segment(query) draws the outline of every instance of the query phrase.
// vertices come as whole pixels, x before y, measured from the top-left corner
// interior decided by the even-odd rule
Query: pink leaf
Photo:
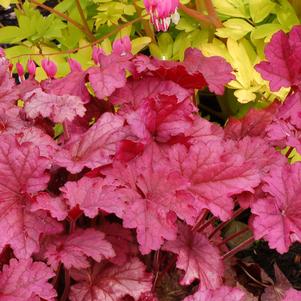
[[[45,173],[45,169],[50,165],[48,160],[39,156],[39,152],[38,148],[29,143],[20,146],[17,142],[14,136],[0,136],[0,227],[3,234],[0,237],[0,251],[5,245],[10,244],[17,258],[28,258],[31,254],[39,249],[39,237],[41,233],[57,233],[61,230],[61,226],[53,220],[44,212],[39,211],[35,213],[30,212],[30,205],[31,203],[29,194],[45,189],[49,178]]]
[[[290,288],[286,293],[283,300],[281,301],[294,301],[301,300],[301,292],[296,290],[292,288]]]
[[[245,293],[239,289],[237,288],[233,288],[225,286],[223,286],[215,290],[199,291],[192,296],[190,296],[184,299],[184,301],[245,301]]]
[[[53,158],[56,152],[59,148],[55,141],[48,135],[43,131],[36,127],[29,127],[31,128],[26,128],[21,131],[23,132],[18,133],[17,138],[18,142],[21,144],[30,142],[31,143],[39,149],[41,157],[42,156],[51,159]]]
[[[44,300],[52,300],[56,297],[56,293],[52,285],[48,283],[49,279],[55,276],[51,269],[41,262],[32,262],[32,259],[22,260],[18,261],[15,259],[11,259],[9,265],[5,265],[0,275],[0,299],[4,301],[31,301],[38,297],[42,298]]]
[[[124,229],[121,225],[117,224],[105,223],[107,224],[102,225],[100,229],[106,234],[106,239],[111,243],[116,254],[115,257],[108,259],[114,264],[122,266],[128,262],[131,257],[138,254],[138,250],[137,245],[133,238],[131,231],[127,229]]]
[[[59,96],[52,94],[48,94],[44,92],[39,88],[26,94],[24,98],[25,102],[25,111],[28,116],[33,119],[39,116],[46,117],[50,118],[53,122],[62,123],[67,120],[71,121],[77,116],[83,116],[86,110],[81,99],[77,96],[67,95]]]
[[[103,99],[111,95],[116,89],[121,88],[126,84],[126,69],[130,69],[129,68],[128,56],[121,56],[114,54],[109,56],[103,55],[99,55],[101,67],[93,67],[88,70],[88,74],[90,83],[96,95],[99,99]]]
[[[122,266],[117,266],[97,264],[90,270],[72,271],[71,274],[72,278],[79,282],[71,287],[70,300],[73,301],[118,301],[123,297],[127,295],[131,296],[137,301],[142,293],[150,291],[152,287],[152,278],[151,274],[146,273],[144,265],[136,258],[134,258]]]
[[[141,157],[137,157],[136,159],[125,164],[119,162],[115,162],[112,169],[105,172],[108,176],[116,181],[114,185],[117,193],[119,193],[118,199],[120,204],[124,203],[123,226],[127,228],[137,228],[137,237],[140,247],[141,254],[146,254],[153,250],[158,250],[164,241],[164,239],[171,240],[175,239],[176,235],[176,217],[181,218],[192,224],[196,217],[196,212],[191,204],[191,199],[186,197],[185,193],[181,193],[188,185],[185,179],[180,176],[179,173],[173,171],[168,168],[168,164],[160,154],[153,148],[149,146]]]
[[[46,251],[44,255],[48,262],[55,271],[58,267],[59,263],[62,262],[67,269],[74,268],[80,269],[89,267],[88,257],[93,258],[96,262],[100,262],[103,258],[109,258],[115,256],[115,253],[110,243],[105,239],[105,235],[101,232],[93,229],[77,229],[75,232],[69,235],[55,236],[51,237],[47,242],[45,247]]]
[[[126,115],[127,120],[134,134],[145,142],[148,142],[151,138],[160,143],[167,142],[172,136],[176,136],[180,134],[184,134],[192,125],[193,118],[193,114],[196,110],[196,109],[189,98],[179,103],[176,96],[172,96],[158,95],[156,98],[145,100],[141,105],[137,111],[133,111]]]
[[[227,83],[235,78],[231,73],[232,69],[231,65],[226,62],[223,58],[217,57],[205,57],[198,49],[187,49],[185,53],[185,58],[183,63],[171,61],[163,61],[155,59],[143,58],[138,57],[135,61],[137,70],[140,73],[150,73],[162,79],[174,81],[174,82],[187,89],[202,89],[207,85],[209,86],[209,90],[217,94],[223,94],[224,90],[224,87]]]
[[[67,182],[63,188],[59,189],[62,191],[68,205],[72,208],[76,207],[78,205],[85,215],[91,218],[95,217],[98,213],[99,209],[105,210],[107,212],[114,213],[118,216],[122,218],[124,210],[124,205],[122,202],[118,202],[118,193],[116,193],[109,182],[100,178],[92,178],[84,177],[77,182]]]
[[[285,165],[281,167],[275,167],[270,175],[265,178],[266,185],[262,188],[267,194],[265,198],[260,199],[252,205],[252,212],[255,216],[252,224],[253,226],[255,239],[260,239],[262,237],[268,241],[271,248],[275,248],[280,253],[284,253],[288,251],[289,247],[296,239],[301,240],[301,214],[300,216],[301,205],[300,198],[301,164],[298,163],[293,165]]]
[[[233,117],[230,117],[225,128],[225,137],[233,139],[238,140],[247,136],[258,137],[265,138],[267,133],[267,128],[273,120],[275,114],[279,105],[278,103],[274,103],[274,104],[265,109],[258,110],[252,109],[241,119],[237,119]]]
[[[222,57],[214,56],[210,57],[206,57],[197,49],[190,48],[186,50],[184,63],[188,71],[193,74],[198,73],[202,74],[208,86],[210,91],[221,96],[224,92],[224,86],[230,81],[235,79],[235,77],[232,73],[232,68],[230,64],[225,61]]]
[[[67,216],[68,215],[66,205],[62,198],[60,197],[52,197],[47,193],[39,193],[36,197],[36,201],[32,204],[31,209],[32,213],[33,212],[40,210],[44,210],[49,211],[52,217],[55,218],[60,221],[63,221]]]
[[[56,160],[58,164],[67,168],[70,172],[75,173],[80,172],[85,167],[94,168],[111,163],[113,155],[115,154],[118,142],[125,138],[127,134],[123,128],[124,120],[122,117],[116,116],[110,113],[104,113],[88,131],[81,135],[76,140],[66,144],[62,150],[57,153]]]
[[[177,268],[185,271],[185,274],[180,283],[183,285],[189,285],[196,279],[200,279],[200,290],[215,289],[221,285],[224,270],[222,261],[218,249],[211,244],[204,234],[192,232],[191,228],[184,225],[180,225],[177,239],[173,241],[167,241],[163,247],[164,250],[170,251],[178,255],[177,264]]]
[[[88,103],[90,99],[90,95],[87,89],[86,84],[86,80],[87,72],[83,71],[79,69],[72,70],[68,75],[63,78],[57,79],[46,80],[41,83],[41,86],[44,91],[49,94],[54,94],[60,96],[67,95],[71,95],[75,96],[80,97],[83,103]]]
[[[171,148],[169,154],[171,165],[186,178],[190,183],[188,191],[195,199],[195,206],[199,211],[205,208],[209,209],[213,214],[224,220],[230,218],[233,207],[232,195],[245,191],[249,191],[253,192],[253,187],[256,187],[260,181],[260,176],[258,168],[254,164],[253,160],[248,161],[235,145],[229,148],[225,142],[213,141],[206,143],[199,143],[191,146],[189,150],[183,145],[176,145]]]
[[[15,133],[19,131],[27,125],[20,117],[20,109],[14,106],[9,107],[5,105],[1,104],[0,109],[0,133]]]
[[[134,78],[128,80],[126,85],[123,88],[119,89],[110,97],[110,101],[115,105],[117,104],[122,105],[122,111],[128,111],[137,110],[146,99],[151,99],[155,98],[159,95],[172,96],[177,96],[177,103],[183,102],[186,98],[191,97],[191,93],[175,83],[171,81],[165,81],[158,79],[155,77],[147,77],[147,76],[142,79],[138,80],[132,79]]]
[[[14,79],[10,76],[9,69],[9,62],[3,56],[1,57],[0,58],[0,95],[1,103],[2,103],[10,107],[13,105],[18,98],[19,95],[17,87],[16,87]]]
[[[301,124],[300,120],[301,112],[301,92],[297,92],[287,97],[283,105],[279,109],[272,122],[267,128],[268,134],[268,138],[271,143],[276,146],[282,147],[291,146],[296,148],[301,151],[301,139],[300,134]]]
[[[295,33],[300,30],[300,26],[295,26],[293,30],[287,35],[282,31],[280,31],[274,34],[271,40],[265,49],[265,53],[267,61],[262,62],[255,67],[257,71],[261,74],[264,79],[270,81],[270,87],[272,91],[278,91],[280,88],[285,87],[299,86],[300,82],[300,69],[301,65],[300,60],[298,60],[301,51],[300,44],[300,36]]]

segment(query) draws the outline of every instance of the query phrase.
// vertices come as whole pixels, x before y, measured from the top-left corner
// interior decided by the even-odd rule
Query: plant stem
[[[39,2],[36,0],[29,0],[30,2],[50,12],[51,13],[56,15],[64,19],[73,25],[86,34],[89,39],[93,41],[94,37],[90,30],[87,31],[85,27],[65,14],[58,11],[44,4]]]
[[[246,226],[246,227],[239,231],[233,234],[225,239],[217,245],[218,247],[226,243],[235,238],[248,231],[249,229],[250,228]]]
[[[220,28],[224,26],[223,25],[218,16],[211,0],[205,0],[205,4],[208,14],[209,18],[212,18],[212,23],[216,25],[215,26],[216,28]]]
[[[164,269],[160,274],[157,279],[156,283],[160,282],[160,281],[165,274],[169,272],[172,267],[176,264],[177,259],[177,255],[173,255],[172,259],[170,261]],[[156,286],[152,287],[155,288],[155,287]]]
[[[231,222],[242,213],[245,209],[241,208],[239,209],[235,212],[234,213],[230,220],[228,220],[222,223],[214,229],[214,231],[210,234],[208,238],[210,239],[217,233]]]
[[[255,241],[254,237],[253,236],[251,237],[250,238],[246,240],[242,243],[228,252],[222,256],[222,259],[225,260],[230,258],[231,257],[232,257],[247,246]]]
[[[82,24],[86,31],[90,33],[88,37],[92,40],[90,41],[95,41],[96,39],[92,33],[89,27],[83,10],[80,3],[80,0],[76,0],[77,9],[78,9],[81,19],[83,24]]]
[[[193,233],[196,229],[198,229],[200,225],[202,225],[205,221],[209,213],[209,210],[207,209],[205,209],[204,212],[201,213],[192,229]]]
[[[214,16],[208,15],[208,16],[201,13],[193,9],[191,9],[180,3],[179,6],[180,9],[188,15],[196,20],[201,22],[205,22],[209,24],[213,25],[217,28],[221,27],[223,26],[220,20],[215,18]]]
[[[71,54],[83,49],[90,47],[108,38],[117,33],[124,28],[133,24],[139,21],[145,17],[147,15],[143,15],[143,16],[137,18],[124,24],[117,27],[113,30],[107,34],[96,40],[86,45],[72,49],[64,51],[60,51],[56,52],[43,54],[43,53],[23,54],[9,58],[11,59],[15,59],[26,56],[32,57],[30,56],[42,56],[40,55],[46,56],[50,56],[67,54]]]
[[[294,149],[293,147],[290,147],[286,153],[285,155],[287,159],[288,157],[289,159],[289,157],[291,153]]]
[[[195,228],[194,231],[195,232],[201,232],[207,228],[207,227],[218,219],[218,218],[214,216],[212,217],[200,227],[199,228]]]

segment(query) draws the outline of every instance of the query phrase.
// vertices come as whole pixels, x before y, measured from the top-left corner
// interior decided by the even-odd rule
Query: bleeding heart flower
[[[27,64],[27,68],[28,72],[32,78],[33,76],[34,78],[36,71],[36,65],[34,61],[32,60],[28,60]]]
[[[177,9],[179,4],[179,0],[144,0],[145,7],[148,12],[150,13],[151,17],[151,21],[154,25],[157,31],[167,31],[169,26],[171,22],[171,20],[178,20],[178,17],[174,19],[172,15],[177,14]]]
[[[23,65],[19,62],[17,62],[16,65],[17,72],[19,77],[22,77],[24,74],[24,70]]]
[[[57,71],[57,67],[55,63],[54,62],[49,60],[50,59],[43,59],[42,62],[42,66],[44,70],[49,78],[54,78],[55,75]]]

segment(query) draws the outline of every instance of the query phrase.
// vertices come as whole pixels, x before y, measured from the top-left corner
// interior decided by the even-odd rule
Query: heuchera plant
[[[29,77],[24,79],[24,69],[19,66],[21,83],[16,85],[10,74],[9,63],[2,54],[0,64],[0,122],[0,245],[2,270],[0,274],[0,301],[62,300],[81,301],[157,300],[156,289],[165,274],[175,265],[182,286],[199,283],[195,294],[186,297],[186,301],[251,300],[250,294],[242,288],[230,286],[223,272],[229,268],[228,259],[256,239],[263,238],[280,253],[286,252],[294,241],[301,241],[301,204],[300,199],[301,163],[290,164],[277,148],[288,146],[300,149],[300,75],[301,27],[295,27],[288,36],[281,32],[275,35],[266,50],[267,61],[258,65],[257,69],[271,84],[271,89],[276,90],[284,86],[291,87],[291,92],[284,104],[276,103],[262,111],[251,110],[243,120],[231,119],[223,128],[200,117],[194,100],[195,90],[207,87],[211,92],[222,94],[227,83],[234,78],[229,64],[219,57],[206,57],[197,49],[188,49],[183,62],[162,61],[142,55],[132,56],[128,38],[116,42],[112,55],[106,55],[97,48],[92,55],[96,65],[84,71],[76,60],[69,60],[71,72],[64,78],[55,78],[55,65],[50,61],[44,61],[43,66],[49,78],[41,82],[34,80],[35,68],[31,60],[28,64]],[[221,235],[221,229],[249,207],[252,213],[249,224],[255,235],[229,251]],[[280,300],[296,300],[301,297],[299,292],[286,285],[277,290]]]

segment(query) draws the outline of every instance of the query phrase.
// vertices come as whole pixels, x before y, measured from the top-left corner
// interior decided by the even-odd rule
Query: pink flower
[[[19,77],[22,77],[24,74],[24,70],[23,65],[19,62],[17,62],[16,65],[17,72]]]
[[[55,75],[57,71],[57,67],[55,63],[54,62],[49,60],[50,59],[43,59],[42,62],[42,66],[44,70],[49,78],[54,78]]]
[[[127,36],[122,37],[122,38],[115,41],[114,40],[113,47],[113,53],[117,54],[122,56],[128,54],[126,53],[131,53],[132,46],[131,43],[130,38]]]
[[[178,0],[144,0],[145,7],[148,12],[150,13],[151,17],[151,21],[154,25],[157,31],[167,31],[171,21],[172,15],[176,13],[178,8],[179,2]]]
[[[28,72],[32,78],[33,76],[34,78],[36,71],[36,65],[34,61],[32,60],[28,60],[27,64],[27,68]]]

